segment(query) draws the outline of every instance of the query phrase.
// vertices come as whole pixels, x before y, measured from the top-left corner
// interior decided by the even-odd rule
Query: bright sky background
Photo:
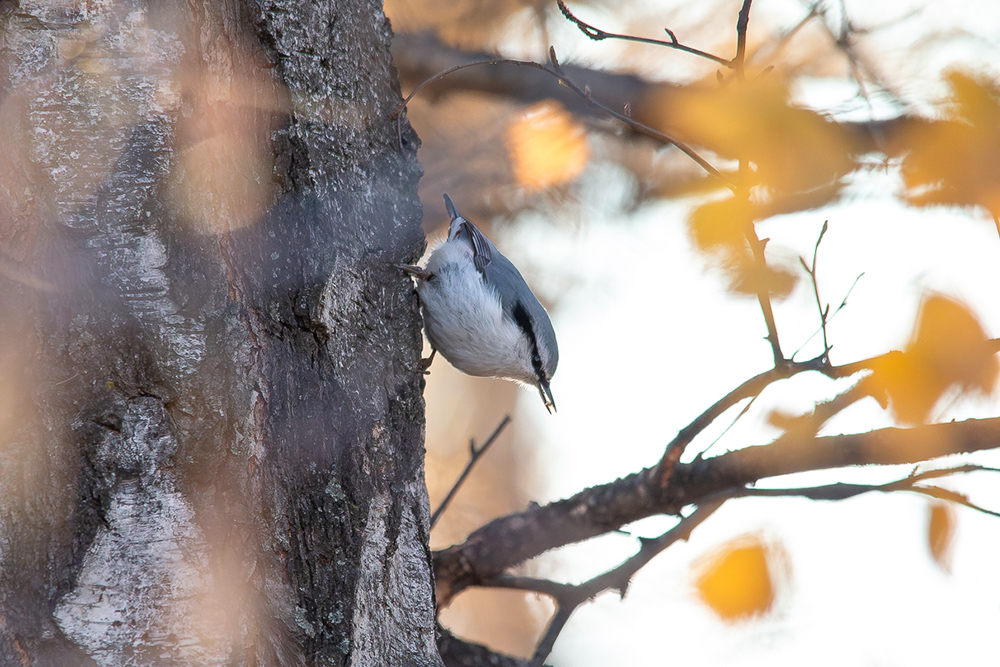
[[[638,574],[624,602],[611,593],[578,610],[558,640],[550,664],[580,667],[603,665],[994,665],[997,661],[996,627],[1000,626],[1000,521],[960,507],[951,575],[934,564],[926,546],[928,499],[910,494],[868,495],[835,504],[773,499],[735,500],[696,530],[690,543],[672,546]],[[614,202],[628,199],[629,181],[615,165],[592,165],[576,192],[601,192],[591,203],[581,194],[585,220],[571,231],[530,212],[497,240],[503,251],[533,279],[536,291],[559,300],[553,317],[560,344],[560,367],[552,386],[560,411],[549,417],[533,392],[522,393],[516,425],[532,434],[538,470],[546,472],[535,499],[544,503],[654,464],[675,432],[730,389],[771,365],[763,321],[755,300],[733,298],[690,246],[683,221],[692,202],[650,204],[623,221]],[[829,328],[834,364],[854,361],[906,345],[922,294],[937,292],[963,300],[978,314],[989,336],[1000,337],[1000,238],[992,221],[974,210],[906,208],[896,200],[902,184],[895,171],[874,170],[858,175],[845,201],[825,209],[773,219],[760,226],[771,258],[809,258],[824,219],[831,225],[820,249],[819,284],[823,298],[836,308],[857,276],[864,272],[848,303]],[[917,100],[939,91],[939,72],[952,63],[1000,63],[1000,3],[967,1],[847,3],[856,25],[873,25],[924,7],[903,25],[866,38],[866,52]],[[732,626],[723,622],[698,601],[692,586],[692,564],[731,538],[759,533],[785,554],[786,575],[774,613]],[[819,377],[802,376],[773,388],[711,451],[766,443],[777,433],[762,423],[771,406],[804,411],[844,386]],[[612,535],[540,558],[535,572],[560,580],[579,581],[620,563],[638,548],[633,537]],[[775,308],[785,352],[795,350],[819,325],[810,285],[804,279],[794,294]],[[871,398],[839,415],[823,433],[866,431],[893,423]],[[1000,477],[978,472],[945,483],[987,507],[1000,510]],[[907,475],[909,468],[836,471],[777,481],[791,485],[839,481],[885,481]],[[938,421],[1000,414],[1000,398],[960,401],[937,411]],[[800,2],[757,0],[753,16],[773,22],[802,11]],[[843,91],[843,85],[818,81],[803,87],[803,99],[821,106]],[[933,29],[946,33],[960,27],[982,37],[937,41],[914,56],[910,49]],[[656,535],[671,523],[657,518],[634,528],[636,534]],[[990,452],[966,459],[1000,467],[1000,455]],[[815,356],[821,343],[817,337],[798,358]],[[692,448],[704,447],[715,436],[707,434]]]

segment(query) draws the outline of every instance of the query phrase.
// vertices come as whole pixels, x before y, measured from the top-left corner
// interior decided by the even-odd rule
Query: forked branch
[[[656,538],[642,540],[638,552],[618,566],[587,581],[576,585],[553,582],[549,580],[518,576],[502,575],[483,581],[482,585],[488,587],[510,588],[536,592],[551,597],[556,605],[556,611],[535,651],[530,666],[540,667],[550,653],[559,634],[577,607],[605,591],[617,591],[623,598],[633,576],[658,554],[679,540],[687,540],[694,529],[703,522],[723,504],[725,498],[717,498],[700,505],[690,514],[682,519],[672,528]]]
[[[669,41],[608,32],[596,27],[581,20],[572,13],[563,0],[557,0],[557,4],[565,18],[575,24],[586,36],[595,41],[601,41],[607,39],[613,39],[660,46],[685,52],[711,61],[728,68],[733,67],[733,61],[709,53],[680,43],[673,31],[667,28],[663,29],[671,39]]]
[[[470,450],[470,457],[465,467],[440,505],[432,514],[430,520],[430,528],[434,527],[440,517],[447,508],[475,465],[488,450],[511,421],[510,415],[505,415],[489,437],[481,447],[477,448],[474,440],[470,440],[469,446]]]

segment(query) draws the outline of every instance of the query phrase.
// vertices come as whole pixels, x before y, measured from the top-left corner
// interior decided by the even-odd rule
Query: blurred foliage
[[[702,601],[725,621],[736,621],[771,611],[776,595],[772,573],[776,553],[758,536],[743,536],[727,543],[696,565],[696,589]]]
[[[660,106],[662,114],[658,127],[687,143],[706,148],[723,158],[749,161],[751,170],[744,176],[743,186],[763,186],[778,193],[808,190],[824,185],[853,170],[849,137],[843,128],[813,111],[790,105],[787,83],[774,75],[761,75],[744,80],[734,79],[721,83],[715,80],[686,87],[673,93]]]
[[[1000,84],[986,76],[951,70],[946,73],[946,79],[951,90],[951,97],[944,106],[945,119],[923,126],[918,126],[909,131],[901,142],[909,151],[902,163],[902,174],[908,190],[906,197],[909,202],[918,205],[942,204],[977,205],[986,209],[995,219],[1000,217]]]
[[[939,567],[946,572],[951,572],[951,557],[956,528],[956,514],[954,508],[950,503],[936,501],[929,504],[927,537],[930,554]]]
[[[591,155],[584,127],[556,102],[542,102],[531,107],[508,126],[506,141],[515,177],[518,183],[531,190],[540,189],[572,180],[582,172]]]
[[[502,34],[502,25],[517,14],[526,10],[539,12],[555,4],[546,0],[388,0],[384,3],[385,13],[391,17],[394,30],[414,32],[432,30],[448,43],[469,48],[481,48],[483,44],[493,44]]]
[[[178,140],[181,148],[178,168],[171,175],[171,201],[182,217],[196,231],[207,234],[225,233],[257,222],[272,203],[277,191],[273,181],[274,161],[268,138],[278,113],[288,112],[287,91],[277,86],[260,69],[248,68],[225,80],[203,71],[184,71],[172,95],[185,97],[187,108],[178,125]]]
[[[729,196],[699,205],[693,209],[688,219],[689,234],[696,248],[715,260],[717,264],[730,278],[730,288],[736,293],[755,296],[760,288],[764,288],[771,294],[778,297],[787,296],[795,286],[797,274],[773,264],[762,265],[756,261],[746,240],[753,218],[753,206],[745,199]]]
[[[940,295],[926,297],[921,306],[914,334],[903,352],[884,356],[878,360],[868,381],[868,389],[885,407],[889,404],[897,419],[907,423],[918,423],[926,421],[937,402],[950,390],[955,389],[962,393],[990,394],[995,386],[999,370],[995,352],[979,320],[964,304]]]

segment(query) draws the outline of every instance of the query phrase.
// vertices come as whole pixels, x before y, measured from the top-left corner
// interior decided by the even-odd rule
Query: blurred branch
[[[839,378],[848,377],[860,371],[866,370],[870,370],[893,357],[900,355],[902,352],[894,350],[878,356],[863,360],[837,366],[830,366],[826,374],[833,378]],[[1000,351],[1000,338],[985,341],[987,351],[994,354]]]
[[[478,68],[458,71],[444,79],[440,79],[425,87],[425,94],[433,98],[456,92],[480,92],[527,104],[549,99],[555,100],[577,115],[601,117],[589,104],[550,76],[537,69],[509,68]],[[461,65],[498,58],[498,54],[479,51],[466,51],[445,45],[431,33],[410,34],[398,33],[393,38],[393,61],[405,86],[411,89],[442,71]],[[654,84],[634,75],[611,73],[563,63],[563,73],[581,85],[588,87],[595,98],[621,101],[622,108],[627,104],[634,107],[655,88],[672,88],[671,84]]]
[[[822,5],[822,0],[818,0],[809,7],[809,11],[795,25],[781,33],[769,46],[767,53],[770,57],[778,53],[811,21],[818,16],[819,5]],[[760,49],[748,55],[745,61],[749,61],[760,56],[762,52]]]
[[[493,68],[479,67],[455,70],[455,66],[499,59],[497,55],[480,51],[467,51],[447,46],[430,33],[411,34],[399,33],[393,39],[393,61],[405,86],[412,88],[445,70],[453,69],[453,73],[442,79],[435,79],[423,89],[433,98],[453,93],[472,92],[487,93],[525,104],[547,99],[555,100],[577,115],[593,117],[605,117],[589,101],[561,84],[558,79],[538,69],[521,67]],[[616,101],[616,108],[629,107],[636,118],[663,118],[671,108],[670,95],[680,87],[668,82],[652,82],[630,74],[611,73],[569,64],[560,64],[561,72],[585,90],[590,89],[592,98]],[[903,154],[908,148],[900,139],[920,135],[913,129],[920,127],[925,131],[934,121],[904,114],[894,119],[859,121],[839,121],[827,119],[847,131],[851,139],[853,153],[860,154],[885,150],[891,155]],[[788,210],[798,210],[811,204],[807,202],[790,202]],[[643,136],[641,132],[628,125],[631,136]],[[768,213],[773,214],[787,210],[778,208]],[[876,142],[874,136],[885,138]],[[816,193],[806,193],[807,199]],[[828,200],[820,197],[819,204]]]
[[[576,17],[569,9],[563,0],[556,0],[560,10],[567,20],[573,22],[590,40],[601,41],[605,39],[615,39],[666,47],[674,49],[707,59],[728,68],[733,68],[733,61],[717,56],[683,44],[678,41],[673,31],[667,28],[664,29],[671,41],[660,40],[607,32],[591,25]]]
[[[585,85],[582,89],[566,76],[556,57],[554,48],[550,48],[551,67],[531,61],[525,61],[507,58],[497,58],[461,64],[438,73],[416,86],[397,109],[389,117],[396,117],[398,131],[401,137],[401,124],[402,112],[413,97],[422,89],[429,84],[461,70],[487,65],[513,65],[519,67],[530,68],[545,72],[587,102],[589,106],[622,122],[638,133],[668,145],[673,145],[698,164],[710,175],[731,188],[735,187],[731,181],[685,143],[634,119],[629,115],[617,112],[594,99],[591,90]]]
[[[577,607],[605,591],[617,591],[623,598],[634,574],[661,552],[679,540],[687,540],[694,529],[702,523],[724,503],[725,498],[718,498],[698,506],[690,515],[681,519],[675,526],[658,537],[650,539],[642,539],[639,551],[617,567],[577,585],[565,584],[530,577],[503,575],[483,581],[481,585],[488,587],[506,588],[531,591],[551,596],[556,605],[556,611],[529,664],[533,667],[539,667],[549,655],[560,632]]]
[[[432,514],[430,520],[430,528],[434,527],[440,517],[447,508],[475,465],[491,446],[506,427],[511,421],[510,415],[505,415],[489,437],[481,447],[477,449],[474,440],[470,439],[470,459],[439,507]]]

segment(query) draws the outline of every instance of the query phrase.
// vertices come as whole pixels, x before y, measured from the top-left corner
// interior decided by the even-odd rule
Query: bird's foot
[[[420,267],[415,265],[397,264],[395,266],[410,275],[422,280],[425,280],[429,278],[430,274]]]

